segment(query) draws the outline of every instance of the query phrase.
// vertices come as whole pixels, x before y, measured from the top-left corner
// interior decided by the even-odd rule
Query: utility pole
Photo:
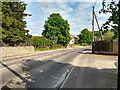
[[[118,5],[119,7],[119,9],[118,14],[119,18],[118,31],[118,52],[120,55],[120,39],[119,35],[120,37],[120,0],[119,1],[119,3],[118,1],[119,4]],[[120,77],[118,77],[117,87],[119,90],[120,86],[119,85],[120,81]],[[120,61],[119,60],[120,60],[120,56],[118,54],[118,66],[120,65]],[[118,69],[118,75],[120,75],[120,71],[119,73],[120,69],[119,66]]]
[[[94,7],[93,5],[92,16],[92,53],[94,53]]]
[[[99,32],[101,36],[101,41],[103,38],[102,37],[102,33],[99,25],[97,17],[95,11],[94,14],[96,21],[99,31]]]

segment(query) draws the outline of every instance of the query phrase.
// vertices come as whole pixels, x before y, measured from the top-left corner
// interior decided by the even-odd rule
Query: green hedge
[[[35,48],[35,50],[50,50],[58,48],[65,48],[65,47],[59,44],[55,43],[53,43],[53,41],[46,38],[47,37],[41,36],[43,37],[36,36],[32,36],[32,40],[31,38],[32,44]]]
[[[36,48],[50,48],[52,44],[51,40],[48,39],[44,37],[34,36],[32,36],[32,40],[30,41],[32,41],[32,45]]]

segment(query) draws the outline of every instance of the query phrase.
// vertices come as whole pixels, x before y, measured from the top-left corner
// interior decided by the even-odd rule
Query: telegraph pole
[[[119,2],[118,6],[119,5],[118,17],[119,17],[118,32],[118,53],[119,55],[120,53],[120,4],[120,0],[119,0],[118,4]],[[120,72],[119,73],[120,69],[118,66],[118,78],[117,87],[119,90],[120,86],[119,87],[120,80],[120,76],[119,78]],[[120,56],[118,55],[118,62],[117,60],[118,64],[119,67],[120,64],[120,60],[119,62]]]
[[[103,39],[102,36],[102,34],[98,21],[95,11],[94,10],[94,14],[96,21],[99,31],[99,33],[101,36],[101,41]]]
[[[94,53],[94,7],[93,5],[92,16],[92,53]]]

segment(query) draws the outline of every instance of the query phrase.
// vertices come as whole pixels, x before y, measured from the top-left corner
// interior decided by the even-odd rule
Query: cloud
[[[70,21],[71,28],[70,32],[75,34],[79,34],[81,30],[83,30],[85,28],[91,29],[91,23],[87,20],[91,20],[92,16],[92,12],[91,14],[92,10],[92,7],[93,3],[85,2],[81,2],[81,4],[80,2],[76,8],[73,13],[74,13],[73,17],[72,15]]]
[[[56,2],[51,2],[53,3],[49,2],[45,3],[47,2],[41,2],[37,4],[37,9],[38,7],[37,11],[39,12],[39,11],[45,14],[50,15],[52,13],[60,13],[63,17],[64,18],[66,19],[68,14],[73,11],[73,9],[69,7],[68,7],[66,2],[58,2],[60,3]]]
[[[33,3],[28,3],[26,12],[31,13],[32,13],[32,16],[28,18],[26,18],[28,24],[27,25],[29,29],[31,34],[36,35],[41,34],[43,29],[44,29],[43,26],[45,24],[45,20],[47,20],[47,17],[52,13],[60,13],[63,18],[67,20],[68,20],[68,21],[70,25],[70,33],[72,34],[76,34],[78,35],[82,29],[83,30],[84,28],[88,28],[90,31],[92,27],[91,23],[92,22],[87,20],[92,20],[92,7],[94,4],[94,2],[31,2]],[[100,26],[101,26],[103,22],[105,22],[107,17],[109,16],[105,15],[102,15],[97,12],[100,10],[101,6],[101,2],[97,2],[95,7],[96,15],[97,15]],[[95,24],[95,28],[97,27]]]

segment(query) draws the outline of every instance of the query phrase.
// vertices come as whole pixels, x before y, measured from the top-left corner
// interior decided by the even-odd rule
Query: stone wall
[[[0,47],[1,52],[2,50],[2,55],[1,56],[3,57],[12,56],[25,54],[34,52],[34,47],[32,46],[24,46],[20,47]]]

